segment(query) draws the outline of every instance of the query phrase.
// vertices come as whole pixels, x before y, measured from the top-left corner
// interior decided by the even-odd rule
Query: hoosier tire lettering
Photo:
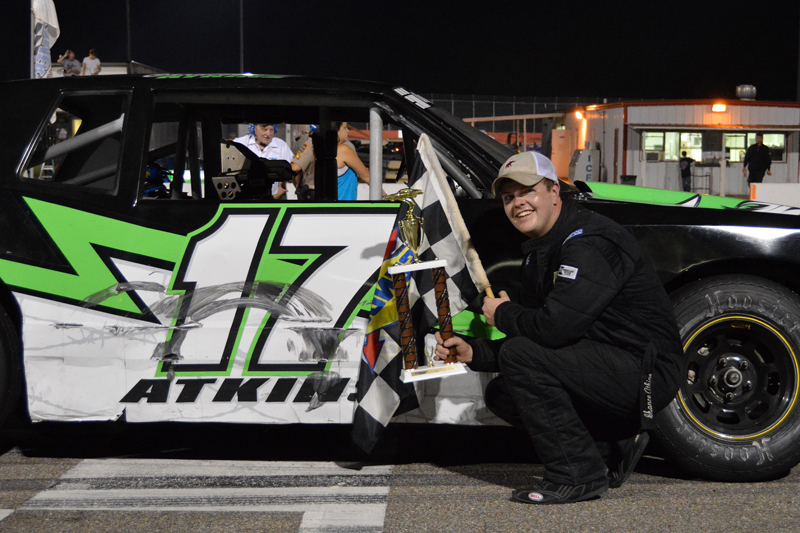
[[[759,481],[781,476],[800,461],[800,332],[797,327],[800,314],[800,297],[776,283],[753,276],[732,275],[700,280],[670,295],[684,346],[684,353],[681,368],[686,377],[675,400],[656,416],[657,429],[654,434],[668,458],[694,475],[724,481]]]

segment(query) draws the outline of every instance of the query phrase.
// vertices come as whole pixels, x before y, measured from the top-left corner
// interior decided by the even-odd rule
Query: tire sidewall
[[[800,298],[782,286],[760,278],[748,276],[727,276],[691,284],[678,292],[671,298],[683,344],[697,331],[711,321],[728,316],[748,317],[766,323],[780,333],[795,353],[783,355],[795,358],[790,364],[795,373],[790,410],[782,420],[767,431],[748,439],[732,439],[713,435],[693,421],[678,398],[657,415],[657,437],[670,457],[690,472],[707,478],[729,481],[752,481],[771,478],[783,473],[800,461],[800,401],[797,391],[800,378],[797,374],[797,368],[800,343]],[[687,369],[682,360],[681,370],[684,376]]]

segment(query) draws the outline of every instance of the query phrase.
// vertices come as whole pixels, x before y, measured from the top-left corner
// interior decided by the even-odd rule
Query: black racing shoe
[[[617,464],[610,467],[607,475],[609,488],[619,488],[629,478],[642,455],[649,441],[649,436],[647,432],[642,432],[629,440],[628,446],[624,449],[621,461]]]
[[[529,487],[515,490],[512,494],[512,500],[524,503],[543,505],[573,503],[587,500],[598,497],[608,489],[608,481],[607,476],[581,485],[564,485],[541,480]]]

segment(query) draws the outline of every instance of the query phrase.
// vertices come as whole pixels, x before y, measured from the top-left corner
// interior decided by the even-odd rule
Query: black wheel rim
[[[797,398],[798,366],[796,354],[790,343],[775,327],[760,319],[746,316],[728,316],[704,323],[695,330],[684,346],[684,380],[678,395],[686,413],[693,422],[707,432],[717,437],[734,440],[754,438],[769,432],[781,424],[794,407]]]

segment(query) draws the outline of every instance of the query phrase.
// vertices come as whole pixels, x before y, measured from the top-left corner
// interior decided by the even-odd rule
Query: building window
[[[756,142],[755,137],[756,133],[726,133],[726,139],[725,146],[730,162],[743,162],[747,148]],[[782,133],[763,133],[763,143],[770,148],[771,157],[773,162],[786,162],[786,152],[785,148],[786,140],[786,135]]]
[[[725,147],[729,161],[732,162],[739,162],[743,161],[748,144],[747,145],[746,134],[742,133],[727,133],[725,136]]]
[[[646,131],[642,133],[644,152],[644,157],[641,159],[645,159],[648,161],[658,161],[663,160],[664,155],[665,137],[665,132],[648,132]]]
[[[682,156],[682,152],[686,151],[688,157],[697,160],[702,160],[702,133],[697,132],[657,131],[646,131],[642,133],[644,150],[646,155],[647,161],[678,161]]]
[[[779,133],[763,133],[763,143],[770,148],[770,154],[773,162],[785,162],[785,146],[786,138],[785,134]],[[756,143],[755,133],[748,133],[747,137],[748,145],[749,146]]]
[[[682,132],[680,135],[680,151],[674,158],[670,158],[670,160],[679,160],[682,156],[682,152],[686,152],[687,156],[697,161],[702,161],[702,133],[696,132]]]

